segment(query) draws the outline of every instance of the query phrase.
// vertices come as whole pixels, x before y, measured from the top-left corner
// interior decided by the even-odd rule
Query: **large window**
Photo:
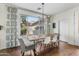
[[[44,22],[40,17],[32,16],[21,16],[22,19],[21,24],[21,35],[25,35],[30,34],[37,35],[44,34]]]
[[[35,32],[33,27],[39,24],[39,19],[41,18],[34,16],[22,16],[21,19],[22,17],[21,26],[21,35],[26,35],[28,31],[29,34],[35,34],[33,33],[38,31],[35,30]]]
[[[17,40],[17,8],[8,6],[7,9],[7,15],[6,28],[7,26],[6,31],[6,47],[8,48],[17,46],[16,42],[17,44],[16,38]]]

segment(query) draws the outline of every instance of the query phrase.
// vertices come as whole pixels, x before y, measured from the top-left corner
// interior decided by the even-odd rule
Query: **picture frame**
[[[52,28],[56,28],[56,23],[53,23],[52,26]]]

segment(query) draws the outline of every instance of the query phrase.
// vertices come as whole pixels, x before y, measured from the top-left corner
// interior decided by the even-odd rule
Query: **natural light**
[[[38,21],[39,19],[39,17],[31,16],[27,16],[26,18],[26,22],[27,21],[30,23],[34,23]]]

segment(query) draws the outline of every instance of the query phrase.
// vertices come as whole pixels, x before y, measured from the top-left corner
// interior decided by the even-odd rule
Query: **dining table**
[[[41,44],[42,47],[42,43],[44,42],[45,38],[45,36],[33,36],[35,35],[31,36],[33,37],[29,36],[29,40],[33,42],[34,42],[34,45],[36,43]],[[35,48],[33,51],[34,51],[34,55],[36,55],[35,51],[36,52]],[[39,48],[41,49],[41,47]]]

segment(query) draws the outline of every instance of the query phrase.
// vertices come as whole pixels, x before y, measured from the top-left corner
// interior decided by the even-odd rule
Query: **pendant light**
[[[44,24],[44,3],[41,3],[42,6],[41,11],[42,11],[42,16],[41,16],[41,20],[40,20],[40,35],[41,35],[41,23]],[[43,34],[44,34],[44,28],[43,28]],[[43,23],[42,22],[43,22]],[[44,26],[44,25],[43,25]]]

